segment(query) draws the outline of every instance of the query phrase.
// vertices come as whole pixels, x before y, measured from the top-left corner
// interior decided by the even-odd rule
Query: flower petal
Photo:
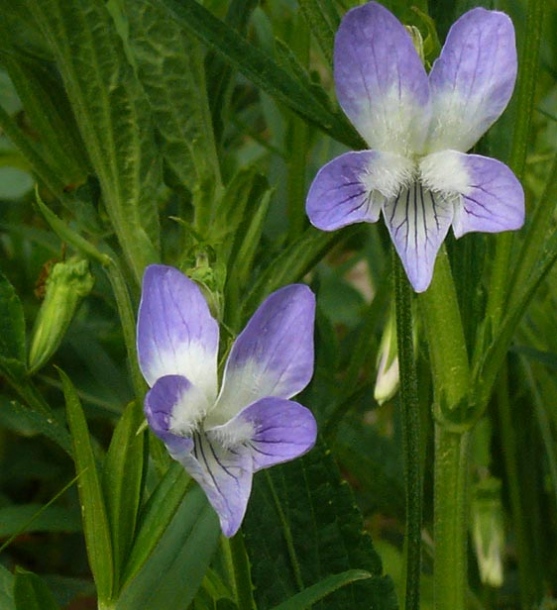
[[[435,194],[424,188],[418,181],[406,188],[404,188],[396,199],[388,199],[384,206],[384,218],[396,250],[400,257],[407,275],[415,291],[420,292],[425,291],[431,282],[436,256],[452,222],[454,201],[449,197],[439,194]]]
[[[226,448],[217,441],[212,440],[203,433],[195,433],[193,437],[194,445],[192,451],[175,457],[195,480],[199,483],[219,517],[221,528],[225,536],[232,537],[238,530],[244,517],[251,490],[253,472],[250,451],[247,447],[242,446],[232,449]]]
[[[293,401],[274,397],[266,397],[245,408],[226,424],[208,433],[218,435],[224,439],[237,437],[236,428],[241,432],[249,425],[252,429],[251,433],[245,443],[251,450],[254,472],[258,470],[291,460],[302,455],[311,449],[315,443],[317,432],[317,425],[314,417],[308,409]]]
[[[512,94],[517,74],[517,58],[513,23],[505,13],[476,8],[465,14],[452,26],[440,56],[434,63],[430,76],[430,82],[433,110],[429,148],[431,152],[447,149],[455,149],[463,152],[470,149],[503,112]]]
[[[213,427],[228,422],[242,409],[261,398],[269,396],[288,398],[301,391],[309,382],[313,373],[314,356],[313,333],[315,310],[315,298],[309,287],[295,283],[273,293],[263,302],[234,343],[225,368],[222,390],[214,410],[207,416],[207,426]]]
[[[497,160],[476,155],[468,155],[461,153],[452,153],[462,157],[462,162],[469,175],[469,185],[462,193],[461,204],[455,207],[455,214],[453,222],[453,229],[455,236],[459,237],[469,232],[478,231],[491,233],[518,229],[523,225],[525,213],[524,192],[520,183],[509,167]]]
[[[374,1],[350,10],[343,19],[336,36],[334,54],[334,75],[339,102],[344,111],[371,148],[406,155],[421,151],[429,126],[430,107],[427,75],[409,34],[392,13]]]
[[[140,366],[147,383],[151,386],[161,377],[174,374],[186,376],[192,384],[205,393],[209,402],[213,402],[217,392],[217,372],[216,365],[219,331],[217,322],[213,319],[203,295],[195,283],[175,268],[161,265],[151,265],[145,271],[138,319],[137,344]]]
[[[390,153],[383,153],[376,151],[359,151],[346,153],[334,159],[320,169],[309,190],[306,203],[306,210],[312,224],[321,230],[330,231],[358,222],[377,222],[385,197],[393,197],[399,192],[402,185],[409,180],[412,172],[412,162],[403,157]]]
[[[148,422],[154,433],[166,443],[170,439],[168,435],[191,436],[199,427],[201,421],[208,409],[208,404],[204,393],[190,383],[188,379],[179,375],[168,375],[158,379],[145,398],[144,410]]]

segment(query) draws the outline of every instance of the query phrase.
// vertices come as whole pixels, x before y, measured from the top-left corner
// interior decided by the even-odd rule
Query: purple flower
[[[310,289],[303,285],[289,285],[270,295],[259,308],[233,344],[225,366],[221,388],[218,393],[217,364],[219,329],[200,290],[194,282],[172,267],[153,265],[145,270],[139,311],[137,345],[141,370],[150,388],[145,400],[145,414],[151,429],[165,444],[172,458],[179,462],[202,487],[219,517],[223,533],[230,537],[237,532],[245,514],[254,472],[302,455],[315,444],[317,423],[309,410],[290,399],[308,384],[313,373],[313,334],[315,299]]]
[[[372,1],[348,12],[342,21],[335,40],[334,71],[337,95],[342,108],[371,149],[346,153],[328,163],[317,174],[307,197],[307,212],[311,222],[318,228],[329,231],[357,222],[377,222],[381,212],[410,281],[417,292],[425,291],[431,282],[436,255],[451,225],[456,238],[473,231],[494,232],[521,228],[524,220],[524,195],[520,183],[509,168],[497,160],[474,154],[465,154],[502,113],[511,97],[516,77],[517,63],[513,24],[505,14],[477,7],[463,15],[451,28],[442,51],[428,75],[405,28],[387,9]]]

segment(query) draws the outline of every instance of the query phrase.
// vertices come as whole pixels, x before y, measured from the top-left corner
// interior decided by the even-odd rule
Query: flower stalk
[[[467,584],[467,561],[466,556],[467,542],[469,494],[468,471],[469,437],[473,419],[473,410],[468,408],[469,368],[465,342],[455,288],[446,251],[443,249],[438,256],[433,280],[429,290],[419,297],[426,330],[433,376],[435,423],[434,488],[434,527],[435,545],[434,580],[435,610],[464,610]]]

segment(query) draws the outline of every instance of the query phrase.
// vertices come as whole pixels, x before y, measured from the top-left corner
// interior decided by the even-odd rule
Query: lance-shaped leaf
[[[136,610],[140,608],[187,608],[197,593],[217,545],[220,531],[217,518],[200,488],[196,487],[189,492],[151,554],[135,578],[127,582],[115,607],[116,610]]]
[[[70,380],[64,372],[60,370],[67,412],[68,423],[73,440],[75,466],[78,477],[78,489],[82,513],[83,527],[90,567],[94,577],[98,595],[100,601],[105,602],[111,597],[113,584],[113,554],[107,512],[93,452],[87,424],[78,395]]]
[[[145,450],[144,433],[137,434],[143,419],[143,412],[141,406],[131,402],[126,408],[114,432],[104,464],[102,481],[111,533],[115,570],[119,578],[123,571],[124,563],[128,556],[135,537],[139,510],[144,470]]]

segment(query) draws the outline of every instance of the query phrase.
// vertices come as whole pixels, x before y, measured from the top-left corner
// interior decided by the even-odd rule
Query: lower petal
[[[228,448],[203,433],[194,433],[193,438],[193,449],[189,452],[177,457],[173,456],[201,486],[219,518],[222,531],[225,536],[230,537],[236,533],[241,525],[245,514],[251,490],[253,471],[251,465],[250,451],[245,447]]]
[[[434,193],[422,186],[418,181],[407,188],[403,188],[396,198],[389,199],[385,202],[383,210],[385,221],[393,242],[410,282],[416,292],[424,292],[428,287],[432,278],[436,255],[447,233],[453,219],[454,200],[450,197]]]
[[[302,455],[311,449],[315,443],[317,432],[317,425],[314,417],[308,409],[293,401],[274,397],[266,397],[256,402],[244,409],[228,423],[212,430],[207,434],[217,436],[224,442],[230,441],[241,442],[250,449],[252,460],[252,467],[254,472],[274,465],[292,460]],[[249,435],[245,434],[249,430]]]
[[[497,160],[477,155],[469,155],[454,152],[450,154],[458,155],[469,176],[469,184],[461,193],[461,203],[455,207],[455,214],[453,222],[453,230],[457,238],[467,233],[475,231],[493,233],[518,229],[523,225],[525,213],[524,192],[521,184],[509,167]]]
[[[378,219],[384,197],[394,195],[408,178],[409,162],[399,155],[381,153],[369,150],[346,153],[336,158],[321,168],[310,187],[306,203],[306,210],[312,224],[321,230],[330,231],[359,222],[375,223]]]

